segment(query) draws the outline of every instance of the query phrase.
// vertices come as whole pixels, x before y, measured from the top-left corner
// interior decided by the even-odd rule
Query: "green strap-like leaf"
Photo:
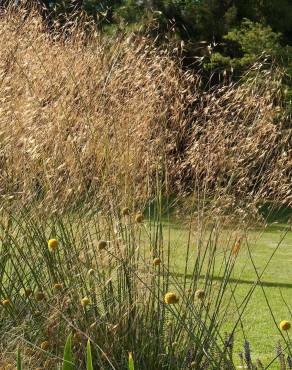
[[[92,355],[91,350],[90,339],[88,339],[87,344],[87,370],[93,370]]]
[[[74,368],[72,352],[72,334],[70,334],[67,338],[64,350],[63,363],[63,365],[62,370],[73,370]]]
[[[22,370],[21,356],[20,351],[18,348],[17,355],[17,370]]]
[[[132,352],[129,352],[128,368],[130,370],[134,370],[134,362]]]

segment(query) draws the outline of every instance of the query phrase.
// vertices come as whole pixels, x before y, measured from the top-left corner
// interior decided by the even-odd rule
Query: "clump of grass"
[[[185,282],[171,273],[171,266],[168,259],[170,249],[163,245],[163,236],[160,231],[159,220],[146,224],[129,223],[125,218],[120,220],[120,233],[116,234],[108,217],[95,214],[74,216],[41,220],[29,212],[14,216],[2,213],[2,220],[6,219],[1,228],[1,274],[0,294],[10,298],[11,305],[3,307],[0,314],[4,335],[1,339],[2,344],[8,346],[15,327],[22,327],[23,334],[17,337],[17,344],[30,346],[35,355],[28,358],[33,362],[36,355],[38,361],[46,361],[47,357],[57,361],[61,355],[60,350],[69,331],[73,331],[74,354],[81,367],[84,360],[81,354],[87,338],[91,339],[93,361],[98,366],[109,366],[113,368],[124,368],[128,352],[133,352],[139,369],[160,368],[166,365],[171,369],[185,368],[194,362],[198,368],[223,361],[222,353],[225,343],[220,333],[223,318],[220,311],[223,300],[230,299],[224,279],[233,271],[234,259],[231,252],[222,263],[222,283],[214,289],[211,271],[214,270],[216,246],[213,242],[212,230],[206,244],[201,244],[194,257],[195,267],[187,287]],[[48,241],[53,236],[58,242],[58,248],[52,253],[48,248]],[[198,284],[204,287],[204,299],[195,300]],[[28,286],[34,294],[26,296],[19,292]],[[153,254],[162,261],[159,265],[153,265]],[[104,248],[99,249],[100,240],[108,240]],[[62,283],[62,289],[53,289],[56,281]],[[201,281],[200,276],[203,272],[207,276]],[[94,274],[87,275],[90,269],[94,269]],[[45,299],[38,299],[40,292]],[[24,350],[23,361],[27,358]]]
[[[74,202],[89,202],[108,207],[111,202],[133,208],[138,201],[149,200],[155,192],[157,172],[161,176],[168,191],[187,195],[196,188],[220,200],[220,206],[230,213],[230,208],[240,208],[240,201],[251,203],[270,197],[289,204],[291,200],[289,177],[290,173],[289,120],[281,106],[281,73],[277,71],[254,72],[257,67],[238,84],[224,84],[207,91],[202,88],[200,75],[183,69],[180,59],[175,60],[167,49],[156,47],[154,43],[145,37],[134,35],[113,40],[99,35],[87,25],[70,23],[70,28],[48,32],[40,17],[33,10],[28,12],[20,9],[4,12],[0,22],[0,46],[3,51],[0,58],[1,94],[0,144],[1,196],[9,203],[16,199],[30,205],[32,201],[43,201],[42,208],[67,207]]]
[[[12,354],[14,348],[21,348],[24,367],[55,367],[59,364],[66,338],[72,331],[72,350],[74,354],[74,362],[80,369],[85,367],[84,349],[87,341],[91,341],[93,366],[120,369],[126,368],[128,361],[128,352],[132,352],[139,369],[159,368],[180,369],[192,368],[201,369],[231,369],[237,364],[233,357],[233,337],[243,324],[242,319],[249,300],[257,284],[253,285],[239,303],[236,297],[236,285],[229,285],[239,251],[233,253],[234,246],[238,240],[237,232],[229,236],[229,242],[221,246],[221,233],[226,233],[220,226],[220,218],[214,220],[215,224],[207,227],[201,219],[196,223],[190,223],[186,247],[183,252],[185,260],[182,273],[175,272],[173,264],[173,251],[176,241],[165,237],[169,231],[162,224],[159,201],[157,199],[154,214],[140,223],[135,222],[135,213],[124,217],[121,212],[111,213],[82,212],[39,218],[38,213],[23,211],[18,214],[11,211],[2,211],[0,224],[1,266],[0,297],[8,297],[10,304],[2,307],[0,314],[2,329],[0,344]],[[233,312],[233,328],[227,340],[223,333],[226,317]],[[57,247],[52,254],[48,246],[48,240],[53,240]],[[246,345],[245,362],[250,364]],[[30,294],[22,294],[29,286]],[[159,263],[152,263],[159,258]]]

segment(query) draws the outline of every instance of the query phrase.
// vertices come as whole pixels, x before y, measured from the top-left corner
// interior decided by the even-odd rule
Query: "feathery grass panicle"
[[[122,36],[114,38],[98,36],[88,21],[78,24],[69,20],[51,37],[35,12],[30,12],[19,7],[0,18],[0,47],[3,51],[0,66],[0,75],[5,77],[0,87],[0,109],[1,155],[0,172],[6,174],[1,180],[0,194],[10,205],[19,200],[24,205],[36,200],[44,211],[67,207],[85,200],[108,208],[114,194],[119,194],[117,209],[137,199],[141,205],[155,193],[157,170],[163,166],[163,158],[167,159],[167,187],[174,193],[185,195],[195,182],[211,196],[219,191],[225,198],[227,208],[235,200],[239,203],[254,202],[249,196],[250,192],[258,199],[274,198],[291,204],[289,161],[290,150],[286,129],[289,125],[289,118],[281,105],[282,72],[274,68],[268,71],[256,64],[240,83],[221,85],[203,92],[200,74],[184,69],[182,60],[174,60],[166,46],[157,47],[151,38],[132,35],[128,38]],[[121,198],[123,183],[128,187],[125,199]],[[127,216],[130,208],[124,207],[121,214]]]

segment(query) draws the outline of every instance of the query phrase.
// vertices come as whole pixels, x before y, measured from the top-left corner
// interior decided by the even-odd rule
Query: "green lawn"
[[[261,283],[270,305],[277,324],[283,319],[292,320],[289,310],[281,297],[281,292],[284,297],[289,307],[292,311],[292,232],[289,231],[274,255],[261,279]],[[252,352],[252,357],[254,361],[258,358],[267,366],[275,356],[275,346],[278,341],[281,340],[281,336],[275,324],[261,287],[257,286],[254,291],[246,310],[243,319],[245,334],[250,343]],[[283,236],[287,226],[282,224],[273,224],[265,230],[254,230],[250,232],[248,237],[250,248],[255,265],[260,274]],[[244,245],[240,251],[236,263],[232,284],[238,283],[236,290],[236,297],[238,303],[244,298],[256,279],[256,273],[251,262],[246,245]],[[183,228],[176,225],[171,225],[170,230],[171,247],[173,272],[177,274],[183,273],[185,262],[185,253],[187,242],[187,233]],[[244,335],[239,327],[235,337],[235,354],[241,352],[244,339]],[[233,314],[226,318],[226,332],[232,328],[236,314],[236,309]],[[228,239],[230,231],[225,231],[223,236],[220,242],[223,246]],[[268,369],[278,369],[279,366],[276,360]],[[190,256],[190,261],[192,261],[193,252],[191,249]],[[217,258],[221,259],[220,252]]]

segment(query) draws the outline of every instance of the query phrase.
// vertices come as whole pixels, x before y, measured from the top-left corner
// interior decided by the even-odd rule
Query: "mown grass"
[[[292,305],[292,271],[291,267],[292,257],[292,234],[290,230],[285,236],[283,241],[268,265],[261,279],[261,284],[256,287],[250,300],[246,311],[242,320],[244,327],[244,332],[238,329],[235,334],[235,343],[234,350],[235,354],[243,351],[243,343],[245,338],[251,343],[252,357],[255,361],[258,357],[266,367],[276,356],[276,345],[278,341],[282,339],[266,301],[265,295],[268,300],[277,324],[284,319],[291,320],[291,311],[288,310]],[[259,229],[250,230],[249,235],[251,254],[258,272],[261,272],[271,255],[274,251],[287,228],[286,224],[273,223],[263,230]],[[245,297],[248,291],[257,279],[256,273],[252,264],[246,247],[243,247],[239,253],[234,271],[234,276],[230,280],[230,284],[234,286],[237,285],[236,292],[236,298],[239,303]],[[171,238],[176,240],[176,248],[173,249],[172,256],[173,266],[171,271],[178,276],[183,275],[184,271],[186,250],[185,246],[187,242],[187,232],[183,227],[176,224],[170,225],[164,225],[171,228]],[[226,317],[226,325],[224,329],[229,332],[234,324],[234,316]],[[278,369],[279,366],[277,359],[269,369]],[[233,307],[235,314],[236,318],[236,307]],[[283,296],[288,306],[283,302]],[[229,232],[226,231],[226,238]],[[262,288],[265,292],[264,296]]]

